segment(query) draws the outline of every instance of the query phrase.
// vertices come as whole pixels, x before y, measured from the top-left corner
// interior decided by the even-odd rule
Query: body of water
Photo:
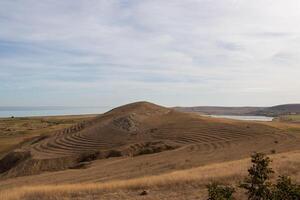
[[[275,118],[272,117],[262,116],[245,116],[229,115],[204,115],[207,116],[217,118],[223,118],[239,120],[250,121],[271,121]]]
[[[59,107],[44,106],[40,107],[0,107],[0,117],[12,117],[10,116],[19,117],[42,116],[47,116],[66,115],[71,115],[92,114],[100,114],[108,111],[113,108],[111,107]]]

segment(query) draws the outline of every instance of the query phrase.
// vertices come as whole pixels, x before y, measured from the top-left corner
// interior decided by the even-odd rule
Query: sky
[[[115,106],[136,101],[148,101],[167,106],[187,106],[206,105],[229,106],[267,106],[288,103],[300,103],[300,0],[125,0],[45,0],[41,1],[31,0],[0,0],[0,106]]]

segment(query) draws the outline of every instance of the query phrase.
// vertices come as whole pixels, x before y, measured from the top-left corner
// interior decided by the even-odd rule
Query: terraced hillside
[[[0,169],[2,179],[19,176],[38,174],[45,171],[52,171],[65,170],[55,181],[62,182],[68,182],[76,180],[76,182],[120,178],[125,178],[129,176],[136,177],[147,174],[157,174],[171,170],[189,168],[209,163],[242,158],[249,155],[252,151],[281,152],[299,148],[299,137],[284,130],[264,124],[221,119],[206,118],[193,113],[184,113],[145,102],[140,102],[122,106],[90,120],[84,121],[65,129],[52,134],[35,138],[9,154],[0,161]],[[79,173],[69,169],[78,169],[83,170]],[[41,174],[36,180],[44,179]]]
[[[88,120],[95,117],[97,115],[80,115],[74,116],[68,115],[70,116],[58,116],[24,117],[4,118],[0,118],[0,159],[8,152],[13,149],[19,146],[21,143],[25,143],[35,137],[39,137],[39,139],[41,135],[50,135],[54,133],[59,130],[66,128],[83,121],[84,120]]]

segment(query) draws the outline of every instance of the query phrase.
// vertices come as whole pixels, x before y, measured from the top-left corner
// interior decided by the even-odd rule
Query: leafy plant
[[[268,167],[271,161],[269,157],[267,157],[262,153],[254,153],[251,157],[252,165],[248,170],[248,176],[249,177],[245,178],[244,182],[240,184],[240,187],[246,189],[247,191],[248,199],[251,200],[270,200],[272,196],[271,191],[271,183],[268,181],[270,177],[273,172],[272,168]]]
[[[300,186],[293,183],[292,182],[290,177],[284,176],[280,176],[277,181],[276,185],[275,185],[272,194],[273,192],[273,200],[300,200]]]
[[[225,186],[215,182],[208,185],[207,184],[208,194],[208,200],[234,200],[233,194],[235,191],[235,189],[233,187],[229,186]]]
[[[266,156],[262,153],[255,153],[251,156],[252,166],[248,170],[248,175],[240,185],[240,188],[247,189],[248,200],[300,200],[300,185],[292,182],[291,178],[287,176],[279,176],[275,185],[272,184],[269,180],[271,176],[274,172],[269,166],[271,162],[270,158]],[[225,186],[218,183],[212,183],[207,185],[209,196],[208,200],[232,200],[234,199],[232,195],[235,191],[234,187]]]

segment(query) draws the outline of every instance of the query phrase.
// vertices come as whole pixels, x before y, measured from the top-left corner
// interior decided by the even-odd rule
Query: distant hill
[[[260,111],[266,109],[263,107],[226,107],[208,106],[199,106],[195,107],[175,107],[174,109],[179,111],[188,112],[195,112],[203,114],[212,115],[247,115],[248,113],[252,113]]]
[[[208,106],[186,107],[175,107],[174,109],[179,111],[188,112],[195,112],[203,114],[212,115],[247,115],[268,116],[275,116],[291,114],[300,114],[300,104],[286,104],[284,105],[280,105],[269,107],[224,107]]]
[[[259,115],[272,116],[276,116],[292,114],[300,114],[300,104],[287,104],[283,105],[279,105],[271,107],[268,107],[264,109],[255,111],[250,113],[250,114]]]

